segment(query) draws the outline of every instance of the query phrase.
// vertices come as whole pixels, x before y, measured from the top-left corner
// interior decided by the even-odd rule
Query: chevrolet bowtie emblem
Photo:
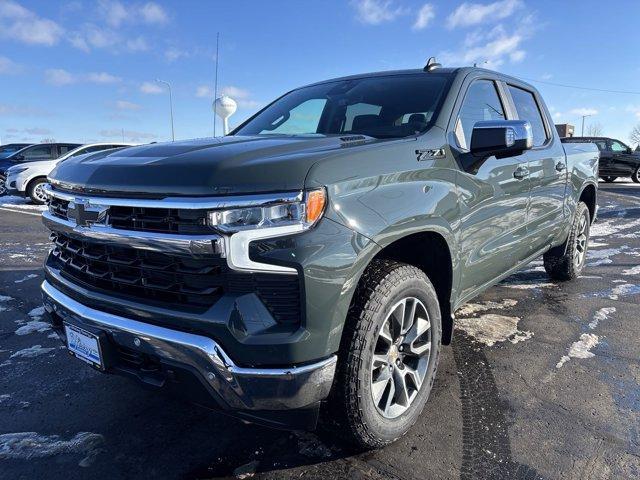
[[[91,205],[88,201],[77,199],[76,200],[70,201],[67,208],[67,219],[75,222],[77,226],[87,227],[95,223],[106,223],[106,219],[109,208],[108,206],[100,205]]]

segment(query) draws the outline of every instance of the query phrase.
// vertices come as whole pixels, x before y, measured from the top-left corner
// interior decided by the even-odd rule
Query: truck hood
[[[327,154],[345,149],[356,148],[360,145],[380,141],[369,137],[309,136],[263,136],[230,136],[219,138],[147,145],[128,148],[116,152],[71,158],[59,163],[49,176],[53,181],[64,188],[98,194],[125,194],[151,197],[224,195],[299,190],[303,189],[306,175],[313,164]]]

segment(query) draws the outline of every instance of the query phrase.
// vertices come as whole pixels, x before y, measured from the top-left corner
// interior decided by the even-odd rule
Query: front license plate
[[[78,358],[98,368],[103,369],[103,363],[98,336],[72,325],[65,323],[64,325],[67,341],[67,345],[69,352]]]

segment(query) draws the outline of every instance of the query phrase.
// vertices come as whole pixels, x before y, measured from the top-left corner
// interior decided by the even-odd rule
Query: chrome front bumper
[[[337,359],[335,355],[316,363],[286,368],[246,368],[237,366],[214,340],[203,336],[174,330],[145,323],[93,309],[76,301],[58,290],[45,280],[42,285],[45,308],[50,312],[79,324],[99,329],[107,334],[110,340],[116,344],[141,353],[157,357],[172,364],[182,365],[196,372],[204,383],[224,401],[225,406],[232,410],[279,410],[298,409],[314,405],[328,397],[333,380]]]

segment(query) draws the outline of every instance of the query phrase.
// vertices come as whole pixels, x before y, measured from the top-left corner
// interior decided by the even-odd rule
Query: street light
[[[172,141],[175,141],[174,124],[173,116],[172,95],[171,86],[169,82],[160,79],[156,79],[156,82],[164,84],[168,87],[170,100],[170,117],[171,123]]]

